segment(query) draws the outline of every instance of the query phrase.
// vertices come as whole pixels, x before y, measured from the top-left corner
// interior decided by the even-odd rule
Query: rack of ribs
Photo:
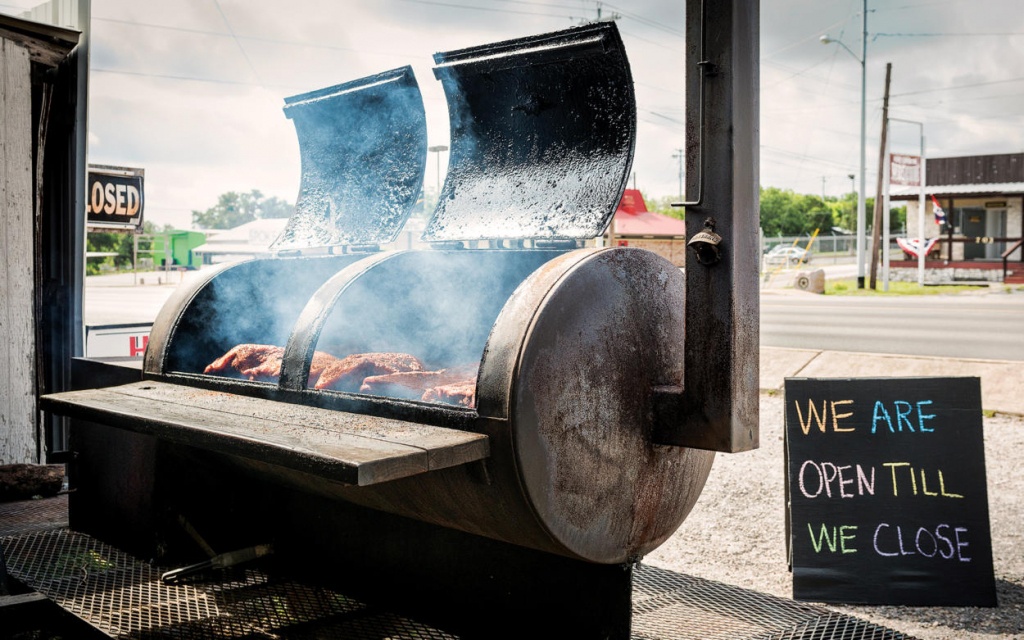
[[[460,382],[438,386],[426,390],[420,399],[427,402],[434,402],[465,406],[471,408],[475,407],[476,378],[472,378]]]
[[[272,345],[256,344],[240,344],[232,348],[223,356],[219,358],[205,368],[203,373],[243,378],[254,381],[275,382],[280,378],[284,348]],[[324,352],[316,351],[313,356],[307,386],[314,386],[325,369],[332,363],[338,361],[336,357]]]
[[[477,369],[475,364],[432,371],[412,371],[366,377],[360,388],[360,392],[372,395],[404,399],[415,399],[433,402],[442,402],[472,406],[475,402],[475,392]]]
[[[353,354],[340,358],[325,352],[315,351],[306,388],[363,393],[380,396],[475,407],[477,365],[468,365],[432,371],[424,371],[423,363],[413,355],[402,353],[378,352]],[[204,368],[204,373],[265,382],[276,382],[280,378],[284,347],[264,344],[239,344]]]
[[[328,389],[337,391],[358,392],[367,377],[421,371],[423,366],[419,359],[411,355],[402,353],[378,353],[353,354],[330,363],[322,373],[315,385],[315,389],[322,390]]]

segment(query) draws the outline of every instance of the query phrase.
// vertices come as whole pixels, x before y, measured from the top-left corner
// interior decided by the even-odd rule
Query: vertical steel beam
[[[711,229],[721,237],[716,262],[707,259],[715,253],[688,249],[686,263],[685,364],[681,421],[660,427],[654,438],[659,442],[734,453],[758,448],[759,340],[758,239],[759,219],[759,0],[687,0],[686,43],[687,196],[685,221],[691,249],[708,249],[692,244],[700,232]]]

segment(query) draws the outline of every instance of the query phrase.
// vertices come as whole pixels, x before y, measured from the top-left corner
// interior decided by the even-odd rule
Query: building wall
[[[684,267],[686,258],[686,241],[682,239],[652,239],[616,238],[616,245],[643,248],[659,255],[668,260],[674,265],[678,267]]]
[[[35,344],[33,308],[33,222],[32,177],[33,173],[30,62],[28,50],[0,37],[0,170],[0,271],[0,464],[37,462],[35,400]]]
[[[954,198],[955,207],[985,207],[986,202],[998,201],[1007,201],[1007,237],[1014,237],[1018,238],[1024,236],[1024,212],[1022,212],[1022,200],[1020,196],[1004,197],[992,197],[980,198]],[[925,239],[939,236],[940,227],[934,223],[934,207],[929,197],[925,200]],[[918,200],[907,201],[907,237],[917,237],[918,221]],[[964,243],[958,243],[953,244],[952,260],[964,260]],[[1019,249],[1009,256],[1011,260],[1021,260],[1021,251]],[[947,207],[947,199],[943,198],[939,200],[942,206]],[[941,251],[944,260],[947,254],[945,248]],[[948,210],[946,215],[951,217],[954,211]]]

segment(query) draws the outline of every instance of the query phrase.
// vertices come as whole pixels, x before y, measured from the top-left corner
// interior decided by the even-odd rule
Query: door
[[[965,207],[959,209],[960,215],[960,233],[970,239],[986,237],[986,210],[981,207]],[[964,242],[964,259],[968,260],[985,258],[986,245],[978,242]]]
[[[988,209],[986,212],[986,236],[996,238],[1003,238],[1007,237],[1007,213],[1006,209]],[[996,260],[1001,259],[1002,252],[1007,249],[1007,243],[1003,242],[998,242],[985,245],[985,259]]]

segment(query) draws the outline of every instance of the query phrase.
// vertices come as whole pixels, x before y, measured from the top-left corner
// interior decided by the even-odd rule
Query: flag
[[[935,222],[938,226],[946,223],[946,215],[933,193],[931,197],[933,203],[934,215]]]

